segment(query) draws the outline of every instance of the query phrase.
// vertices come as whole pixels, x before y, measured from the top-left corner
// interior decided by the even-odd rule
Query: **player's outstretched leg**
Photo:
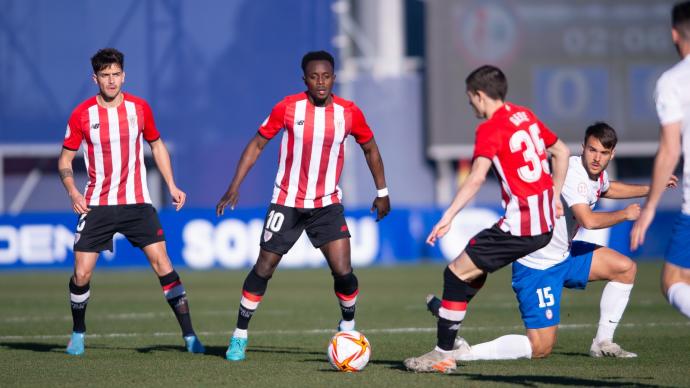
[[[472,282],[467,282],[460,279],[447,267],[444,272],[444,279],[443,298],[438,312],[437,331],[437,345],[434,350],[421,356],[405,359],[404,364],[409,370],[417,372],[432,372],[451,373],[457,368],[453,352],[455,340],[462,321],[465,316],[467,304],[476,294],[483,284],[486,278],[486,274],[482,274]]]
[[[237,325],[234,331],[228,348],[226,352],[226,359],[230,361],[240,361],[246,359],[246,349],[248,341],[248,328],[249,322],[258,307],[261,300],[267,288],[267,284],[270,278],[265,278],[258,275],[255,266],[246,277],[243,285],[242,294],[237,320]]]
[[[85,322],[85,315],[86,309],[90,295],[90,284],[88,283],[82,286],[76,285],[73,277],[70,277],[69,287],[70,293],[70,303],[73,321],[73,331],[69,342],[66,349],[66,353],[72,355],[82,355],[84,352]]]
[[[339,276],[333,273],[334,283],[334,290],[339,302],[341,310],[342,318],[338,326],[338,331],[346,331],[355,330],[355,321],[354,319],[356,307],[356,303],[358,292],[358,280],[351,270],[347,275]]]
[[[203,345],[193,330],[187,297],[185,289],[177,273],[175,270],[165,275],[159,277],[160,284],[167,301],[175,315],[181,328],[187,351],[191,353],[204,353],[205,349]]]

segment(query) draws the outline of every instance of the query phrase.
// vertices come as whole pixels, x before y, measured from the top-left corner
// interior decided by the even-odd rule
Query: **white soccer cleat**
[[[454,342],[453,350],[452,354],[456,361],[467,361],[471,360],[470,354],[471,350],[471,347],[468,342],[461,337],[457,337]]]
[[[607,340],[600,342],[596,342],[594,339],[592,345],[590,349],[590,355],[597,358],[602,357],[627,358],[633,358],[638,357],[636,353],[629,352],[623,349],[617,344],[611,341]]]
[[[408,370],[415,372],[429,372],[450,373],[454,372],[457,367],[457,365],[452,352],[444,354],[435,349],[430,352],[418,357],[407,358],[403,363]]]

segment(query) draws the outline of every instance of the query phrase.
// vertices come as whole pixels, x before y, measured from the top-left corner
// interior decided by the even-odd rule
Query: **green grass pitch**
[[[442,266],[430,265],[357,269],[361,290],[357,312],[357,328],[369,338],[373,349],[371,361],[363,372],[346,374],[330,370],[325,349],[339,319],[339,309],[332,290],[332,281],[328,269],[298,270],[277,270],[251,326],[247,361],[236,363],[225,362],[224,355],[235,318],[245,271],[180,272],[189,296],[195,328],[208,350],[204,356],[184,353],[178,326],[151,271],[96,271],[92,281],[91,298],[87,312],[87,348],[84,357],[73,357],[63,354],[71,327],[67,292],[68,272],[0,272],[0,386],[217,386],[258,387],[417,386],[611,386],[690,386],[690,322],[668,305],[659,292],[660,261],[639,264],[637,284],[615,339],[624,347],[639,354],[637,359],[592,359],[587,354],[598,320],[598,305],[603,283],[595,283],[585,291],[566,291],[563,296],[562,319],[558,343],[549,359],[461,363],[453,375],[408,373],[402,369],[401,359],[426,352],[435,345],[435,322],[425,310],[424,297],[428,292],[441,293]],[[471,304],[460,334],[472,344],[510,333],[524,333],[506,268],[489,277],[486,285]]]

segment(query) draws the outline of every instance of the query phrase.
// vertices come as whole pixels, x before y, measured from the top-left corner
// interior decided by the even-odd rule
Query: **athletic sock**
[[[160,284],[166,299],[173,311],[178,321],[184,337],[195,335],[192,325],[189,310],[188,302],[185,289],[178,275],[174,269],[173,271],[165,275],[159,277]]]
[[[334,290],[339,302],[340,308],[341,308],[342,320],[346,322],[345,325],[351,325],[354,329],[354,322],[353,322],[355,314],[357,297],[359,292],[358,287],[358,280],[351,270],[350,273],[340,276],[333,274],[334,282]]]
[[[471,346],[471,352],[459,356],[459,360],[465,361],[482,360],[506,360],[524,358],[531,358],[532,351],[530,342],[527,336],[521,335],[506,335],[490,341]]]
[[[236,328],[247,331],[249,322],[256,310],[267,288],[267,283],[270,278],[266,278],[260,277],[256,272],[253,267],[245,279],[243,286],[241,299],[238,314]]]
[[[672,285],[669,288],[667,292],[667,296],[670,304],[674,307],[680,312],[687,317],[690,318],[690,284],[679,282]]]
[[[614,281],[610,281],[606,285],[602,293],[600,304],[600,319],[597,332],[595,338],[595,342],[600,343],[603,341],[613,341],[614,333],[616,329],[628,303],[633,284],[627,284]]]
[[[86,332],[85,323],[85,315],[86,309],[90,295],[90,282],[83,286],[78,286],[74,281],[73,277],[70,277],[69,285],[70,297],[70,302],[73,321],[73,332],[82,333]]]
[[[461,280],[447,267],[444,271],[444,283],[443,296],[439,313],[439,318],[437,322],[437,348],[446,351],[451,351],[460,326],[465,317],[467,305],[478,291],[483,285],[486,279],[486,274],[482,275],[478,278],[469,283]]]

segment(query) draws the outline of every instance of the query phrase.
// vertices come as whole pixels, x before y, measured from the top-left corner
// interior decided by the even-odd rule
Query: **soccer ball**
[[[371,347],[366,337],[362,334],[356,331],[342,331],[335,334],[330,340],[327,352],[330,363],[334,368],[340,371],[351,372],[361,371],[368,363],[371,353]]]

